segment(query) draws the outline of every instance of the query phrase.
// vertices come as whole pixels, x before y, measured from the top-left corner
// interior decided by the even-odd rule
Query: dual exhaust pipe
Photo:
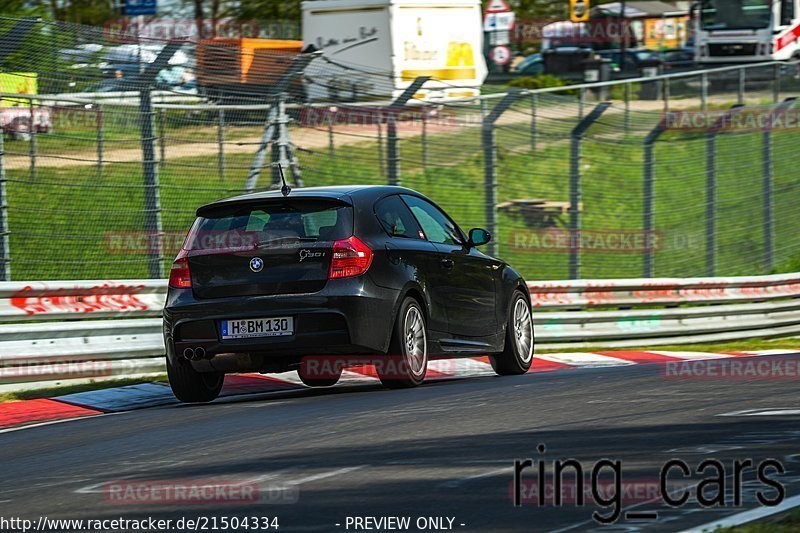
[[[195,361],[203,360],[206,356],[206,350],[201,346],[194,348],[186,348],[183,352],[183,357],[188,360]]]

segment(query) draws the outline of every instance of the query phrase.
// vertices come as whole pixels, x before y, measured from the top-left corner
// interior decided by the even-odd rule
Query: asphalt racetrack
[[[429,383],[412,390],[387,390],[376,385],[225,398],[208,405],[173,405],[5,431],[0,436],[0,517],[64,519],[277,517],[280,531],[387,531],[400,524],[387,517],[408,517],[410,531],[450,528],[456,531],[633,531],[637,530],[676,531],[699,526],[761,506],[755,498],[758,491],[777,499],[776,492],[757,479],[755,467],[746,469],[738,486],[733,486],[733,461],[777,459],[786,472],[767,476],[782,483],[786,502],[800,493],[800,404],[796,379],[775,380],[721,379],[666,379],[658,364],[526,374],[518,377],[486,377]],[[611,508],[570,501],[540,506],[528,498],[518,508],[513,505],[514,460],[543,459],[549,469],[555,460],[579,459],[588,472],[602,458],[621,461],[623,495],[619,520],[612,526],[602,526],[591,519],[595,509],[609,515]],[[722,462],[727,505],[705,509],[692,500],[676,509],[650,497],[663,463],[676,457],[693,469],[707,458]],[[172,501],[150,490],[156,485],[213,483],[256,487],[256,498],[226,501],[224,492],[209,501]],[[742,493],[741,506],[730,505],[735,492]],[[521,472],[525,482],[536,477],[531,469]]]

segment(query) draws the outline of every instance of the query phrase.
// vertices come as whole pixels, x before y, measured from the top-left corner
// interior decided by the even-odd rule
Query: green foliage
[[[512,87],[527,89],[540,89],[558,87],[564,87],[572,84],[568,81],[549,74],[540,74],[535,76],[525,76],[514,79],[508,85]],[[573,96],[577,94],[578,90],[569,90],[567,91],[561,91],[559,94],[566,96]]]
[[[142,232],[144,225],[141,162],[108,163],[100,176],[95,166],[38,167],[36,182],[30,181],[26,165],[8,168],[13,279],[122,278],[136,279],[147,276],[146,253],[109,253],[104,236]],[[696,276],[704,274],[705,139],[662,142],[656,147],[656,226],[665,245],[656,252],[656,276]],[[427,168],[422,166],[421,136],[403,136],[400,142],[402,184],[433,197],[465,228],[485,226],[483,152],[479,135],[471,128],[428,133]],[[753,185],[760,169],[760,158],[749,156],[761,133],[721,136],[718,140],[718,275],[750,275],[763,269],[763,236],[760,193]],[[642,218],[642,143],[616,136],[605,141],[587,137],[583,145],[583,225],[588,231],[637,232]],[[528,131],[528,125],[505,124],[497,130],[499,200],[537,198],[555,201],[569,200],[569,142],[556,131],[568,132],[575,122],[569,117],[554,122],[541,136],[535,154],[520,131]],[[159,167],[164,229],[182,235],[191,223],[195,206],[241,192],[253,153],[226,153],[225,181],[219,180],[215,148],[177,156],[179,145],[167,145],[167,162]],[[326,149],[302,151],[299,156],[307,186],[353,183],[386,183],[385,149],[365,137],[363,143],[336,145],[333,158]],[[797,133],[789,131],[774,134],[776,238],[779,271],[800,270],[800,261],[786,261],[800,246],[800,224],[782,213],[793,212],[800,190],[794,159],[777,155],[792,153]],[[568,253],[556,250],[545,251],[516,242],[516,234],[530,235],[531,228],[521,217],[499,212],[497,241],[500,256],[530,279],[565,279]],[[642,271],[642,254],[632,253],[586,253],[583,258],[584,277],[638,277]],[[38,135],[36,147],[44,153],[92,159],[94,142],[90,126],[83,131],[58,129],[58,133],[85,136],[83,143],[53,135]],[[213,145],[217,133],[214,127],[190,127],[176,115],[167,132],[169,139]],[[139,149],[137,125],[113,126],[109,119],[107,137],[111,147]],[[232,126],[225,132],[228,141],[257,138],[259,128]],[[610,112],[603,118],[603,129],[621,131],[623,114]],[[7,139],[8,153],[27,153],[28,143]],[[42,260],[41,249],[51,249],[53,259]],[[542,101],[542,117],[550,105],[562,105]],[[300,140],[313,132],[295,131]],[[269,183],[268,172],[263,172],[261,184]],[[109,161],[119,157],[109,152]]]
[[[626,84],[612,85],[609,91],[609,98],[613,100],[624,100],[626,97]],[[630,100],[638,100],[642,89],[642,83],[632,83],[630,89]]]
[[[242,0],[239,4],[238,11],[236,16],[244,20],[255,19],[276,22],[292,21],[300,23],[301,13],[300,0],[289,0],[277,2],[274,0]]]
[[[73,1],[61,3],[57,2],[51,2],[52,8],[55,12],[55,18],[58,20],[93,26],[101,26],[106,22],[119,17],[119,13],[115,8],[115,4],[114,0],[73,0]]]
[[[43,2],[42,4],[25,0],[4,0],[2,4],[2,17],[20,17],[39,16],[43,15],[45,11]]]

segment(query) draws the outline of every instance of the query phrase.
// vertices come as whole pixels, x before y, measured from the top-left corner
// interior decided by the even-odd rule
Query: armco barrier
[[[799,273],[768,276],[719,278],[593,280],[530,282],[529,287],[533,306],[537,347],[574,349],[590,346],[621,347],[719,341],[758,337],[800,335],[800,277]],[[163,372],[163,345],[160,316],[166,292],[166,280],[125,280],[121,281],[0,282],[0,386],[7,389],[7,384],[136,375]]]

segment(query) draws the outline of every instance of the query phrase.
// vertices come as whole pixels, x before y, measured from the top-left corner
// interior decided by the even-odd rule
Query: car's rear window
[[[234,249],[288,245],[304,242],[324,242],[345,239],[352,235],[353,227],[352,207],[338,202],[319,200],[285,200],[283,201],[218,207],[203,213],[196,221],[186,240],[184,248],[188,250]]]

